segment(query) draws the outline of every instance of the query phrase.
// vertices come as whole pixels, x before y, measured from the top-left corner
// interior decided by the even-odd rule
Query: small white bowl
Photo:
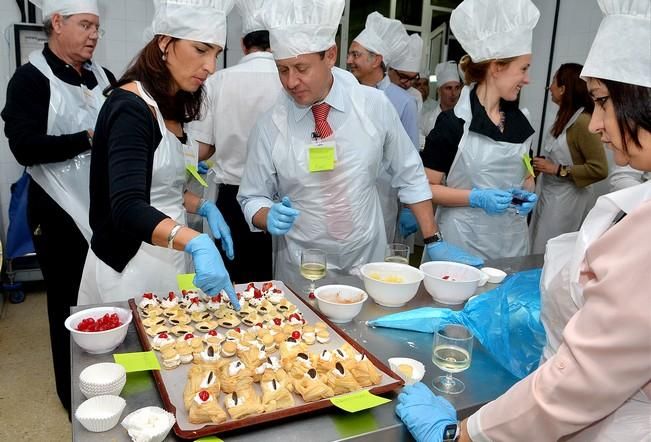
[[[141,440],[145,437],[150,442],[162,442],[176,422],[174,415],[159,407],[149,406],[137,410],[129,414],[122,420],[121,424],[127,431],[132,440]]]
[[[404,380],[406,385],[410,385],[415,383],[421,381],[424,376],[425,372],[425,368],[423,364],[416,360],[409,358],[403,358],[396,357],[388,359],[389,364],[392,371],[400,376]],[[399,369],[402,364],[411,366],[412,370],[412,376],[408,376]]]
[[[345,285],[326,285],[317,288],[314,292],[320,311],[332,321],[336,323],[343,323],[351,321],[361,310],[364,302],[368,299],[368,295],[362,290],[356,287]],[[354,302],[338,302],[337,299],[342,300],[358,300]],[[359,300],[361,294],[361,299]]]
[[[126,383],[126,371],[122,365],[114,363],[98,363],[85,368],[80,374],[79,379],[79,387],[82,393],[88,398],[95,396],[106,395],[119,395]]]
[[[432,297],[436,301],[443,304],[451,305],[455,305],[463,303],[474,294],[478,286],[482,285],[487,281],[488,276],[474,267],[464,264],[447,261],[430,261],[421,265],[420,268],[425,275],[424,284],[427,291]]]
[[[420,283],[424,277],[423,272],[416,268],[406,264],[386,262],[377,262],[364,264],[360,270],[366,291],[369,295],[377,304],[388,307],[399,307],[404,305],[412,299],[417,294]],[[401,282],[387,282],[391,278],[402,278]]]
[[[116,426],[126,405],[126,401],[122,398],[118,396],[108,396],[95,396],[83,402],[77,409],[75,413],[75,417],[88,431],[95,432],[102,432],[107,431]]]
[[[488,276],[487,282],[496,284],[500,283],[504,280],[507,275],[505,272],[499,269],[490,267],[484,267],[479,269]]]
[[[69,316],[65,321],[65,326],[70,332],[73,339],[82,349],[91,354],[101,354],[110,352],[119,346],[125,339],[132,316],[131,311],[118,307],[96,307],[77,312]],[[92,332],[83,332],[76,329],[79,324],[85,318],[91,317],[96,320],[107,314],[116,313],[123,324],[111,330]]]

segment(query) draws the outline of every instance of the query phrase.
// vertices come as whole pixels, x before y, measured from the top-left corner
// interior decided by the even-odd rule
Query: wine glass
[[[443,326],[435,335],[433,343],[432,360],[434,364],[447,373],[446,375],[435,378],[432,385],[437,390],[449,394],[458,394],[465,390],[465,384],[460,380],[452,376],[452,373],[457,373],[465,370],[470,367],[473,343],[473,335],[467,328],[461,325],[453,324]]]
[[[384,262],[394,262],[406,264],[409,264],[409,246],[405,244],[399,243],[391,243],[387,244],[386,248]]]
[[[310,281],[310,284],[308,288],[308,294],[313,293],[316,288],[315,281],[316,281],[325,277],[327,265],[325,252],[319,249],[306,249],[301,252],[301,256],[300,269],[301,275]]]

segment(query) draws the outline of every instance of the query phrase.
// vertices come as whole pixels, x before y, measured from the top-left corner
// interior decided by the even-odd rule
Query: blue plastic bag
[[[26,255],[35,251],[27,219],[28,192],[30,180],[30,176],[24,171],[21,177],[16,182],[11,185],[11,198],[9,206],[9,225],[7,233],[6,254],[7,258],[12,259]]]
[[[468,328],[479,341],[505,369],[520,379],[526,376],[537,368],[546,341],[545,332],[540,319],[540,292],[539,288],[541,269],[534,269],[510,275],[500,286],[468,301],[462,311],[455,311],[445,308],[427,307],[384,316],[368,322],[368,326],[377,326],[433,333],[444,324],[461,324]]]

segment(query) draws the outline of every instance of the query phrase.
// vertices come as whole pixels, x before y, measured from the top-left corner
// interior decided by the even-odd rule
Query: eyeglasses
[[[101,28],[98,24],[94,24],[86,21],[82,21],[76,23],[79,28],[90,35],[96,34],[98,39],[100,39],[105,35],[105,30]]]
[[[420,75],[421,74],[417,73],[413,76],[410,76],[402,72],[395,69],[390,69],[393,71],[397,74],[401,83],[412,83],[420,79]]]

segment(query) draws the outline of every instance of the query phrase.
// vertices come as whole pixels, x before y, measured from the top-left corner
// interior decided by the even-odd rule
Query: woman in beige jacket
[[[562,235],[549,241],[541,283],[542,317],[548,339],[540,368],[458,425],[454,409],[448,401],[434,394],[423,384],[406,387],[395,410],[418,441],[651,441],[651,273],[648,266],[651,261],[651,181],[601,197],[586,218],[579,232]],[[615,161],[619,166],[629,165],[638,170],[651,171],[651,55],[646,44],[630,44],[651,41],[651,4],[646,0],[598,0],[606,14],[582,72],[596,106],[589,126],[614,152]]]

